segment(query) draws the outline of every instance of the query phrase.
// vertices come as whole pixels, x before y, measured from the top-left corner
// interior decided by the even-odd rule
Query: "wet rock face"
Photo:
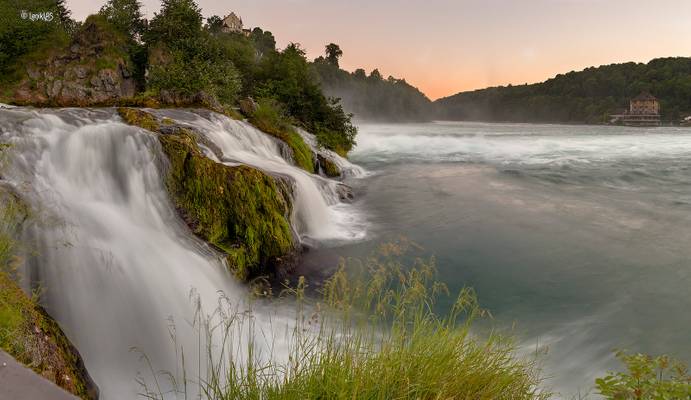
[[[17,104],[59,106],[107,105],[122,99],[134,97],[136,90],[136,84],[132,72],[132,67],[125,49],[124,40],[108,30],[103,21],[89,18],[82,29],[67,48],[51,50],[44,59],[27,64],[25,68],[26,76],[16,87],[14,93],[14,100]]]

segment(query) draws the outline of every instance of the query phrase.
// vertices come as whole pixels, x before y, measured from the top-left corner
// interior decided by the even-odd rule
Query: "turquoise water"
[[[424,254],[436,256],[440,277],[454,290],[469,285],[476,289],[482,305],[491,311],[495,319],[486,323],[502,329],[511,329],[521,340],[524,351],[547,350],[543,358],[547,384],[567,398],[590,391],[595,377],[618,366],[612,352],[615,348],[652,353],[668,353],[689,362],[691,358],[691,130],[679,128],[636,128],[511,124],[441,123],[392,125],[362,125],[352,160],[367,169],[369,177],[351,181],[358,199],[354,205],[369,223],[367,239],[356,244],[310,251],[305,268],[334,263],[338,256],[365,256],[376,244],[403,234],[424,247]]]

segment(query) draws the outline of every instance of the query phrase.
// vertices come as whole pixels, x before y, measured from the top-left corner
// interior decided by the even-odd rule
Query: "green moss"
[[[275,102],[265,99],[259,100],[256,110],[250,117],[250,122],[259,129],[285,142],[293,151],[293,157],[296,165],[305,170],[311,173],[315,173],[316,169],[314,163],[314,159],[312,151],[299,134],[295,130],[281,111],[279,106]]]
[[[327,158],[320,155],[318,155],[318,161],[324,174],[330,177],[338,177],[341,175],[341,171],[337,165]]]
[[[20,362],[28,366],[37,373],[49,379],[66,390],[84,399],[96,399],[97,390],[89,378],[79,355],[57,324],[40,306],[35,298],[27,296],[17,283],[16,266],[20,260],[16,256],[18,244],[13,240],[21,224],[30,215],[27,206],[11,193],[0,192],[1,205],[0,212],[0,347]]]
[[[150,114],[144,111],[132,108],[120,107],[117,110],[120,115],[128,124],[138,126],[145,129],[155,132],[159,131],[160,126],[157,120]]]
[[[198,146],[193,133],[181,127],[173,134],[160,134],[159,138],[162,148],[170,163],[166,179],[166,186],[178,210],[195,234],[225,253],[230,267],[240,279],[244,280],[271,271],[280,263],[283,257],[292,253],[294,249],[292,234],[288,220],[291,210],[291,205],[287,187],[261,171],[247,166],[228,166],[214,161],[204,156]],[[119,108],[119,114],[129,123],[159,133],[160,125],[152,115],[142,110]]]
[[[170,160],[170,169],[167,179],[167,186],[176,204],[195,233],[227,254],[229,265],[241,280],[264,272],[283,256],[291,252],[293,245],[290,227],[286,217],[290,212],[290,203],[271,177],[256,169],[245,166],[231,167],[217,163],[203,156],[191,134],[183,130],[179,135],[159,135],[164,152]]]

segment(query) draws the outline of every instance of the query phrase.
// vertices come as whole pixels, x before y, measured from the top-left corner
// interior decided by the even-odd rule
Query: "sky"
[[[222,16],[234,11],[242,17],[246,27],[258,26],[273,33],[280,48],[291,42],[300,43],[311,59],[321,55],[325,45],[331,42],[339,44],[344,53],[340,66],[348,71],[363,67],[368,73],[376,67],[385,76],[404,78],[434,100],[460,92],[492,86],[540,82],[559,74],[592,66],[631,61],[646,62],[653,58],[672,56],[691,56],[691,0],[394,0],[197,0],[205,17],[216,14]],[[75,18],[80,20],[97,11],[105,0],[66,0]],[[160,8],[160,0],[141,0],[145,12],[149,18]]]

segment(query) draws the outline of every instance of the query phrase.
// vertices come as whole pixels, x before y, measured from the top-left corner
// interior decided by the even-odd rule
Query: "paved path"
[[[4,351],[0,350],[0,400],[79,400],[78,398],[68,393],[50,381],[35,373],[26,367],[20,364]]]

